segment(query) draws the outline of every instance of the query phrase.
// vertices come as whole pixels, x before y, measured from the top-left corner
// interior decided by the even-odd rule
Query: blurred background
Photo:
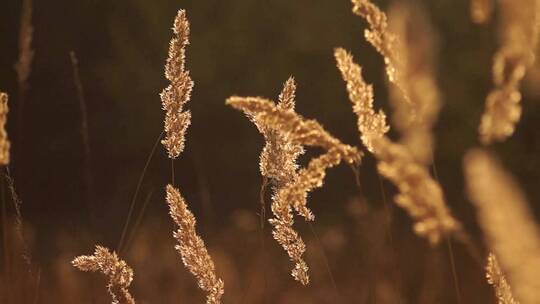
[[[382,59],[363,38],[364,20],[352,14],[350,1],[266,0],[198,0],[125,1],[79,0],[34,1],[32,18],[34,58],[22,109],[14,64],[18,61],[22,0],[7,0],[0,4],[0,90],[10,93],[8,131],[12,144],[10,172],[22,202],[24,233],[32,263],[32,275],[28,275],[21,253],[23,246],[16,236],[13,205],[4,184],[2,267],[0,303],[108,303],[104,279],[98,274],[80,273],[69,264],[73,256],[92,253],[95,243],[117,250],[137,184],[164,123],[159,94],[167,84],[162,71],[177,9],[186,9],[191,25],[191,44],[187,50],[187,66],[196,85],[187,108],[192,111],[192,125],[188,128],[186,149],[175,164],[176,182],[198,220],[197,228],[206,243],[225,282],[224,303],[494,303],[492,290],[485,282],[483,268],[459,242],[444,243],[434,248],[413,234],[409,217],[391,201],[395,188],[378,177],[372,157],[368,155],[360,168],[361,189],[355,186],[353,171],[345,165],[329,170],[324,187],[310,194],[309,203],[316,216],[312,229],[299,218],[296,225],[307,244],[307,260],[311,268],[311,285],[303,288],[288,275],[292,264],[272,237],[268,225],[264,233],[267,250],[262,254],[258,220],[261,179],[258,165],[263,139],[248,119],[223,103],[231,95],[255,95],[276,99],[285,80],[292,75],[297,81],[297,112],[321,122],[328,131],[346,143],[360,147],[354,115],[332,53],[335,46],[349,49],[364,69],[364,78],[375,85],[376,105],[391,114]],[[487,92],[491,86],[491,58],[497,46],[495,21],[479,26],[470,21],[468,0],[426,0],[418,2],[425,8],[439,38],[438,82],[445,101],[436,129],[437,143],[434,162],[450,208],[466,227],[480,248],[484,248],[472,207],[465,197],[462,173],[462,155],[477,144],[477,128]],[[164,198],[164,187],[170,178],[170,162],[160,144],[148,163],[120,254],[136,271],[131,291],[139,303],[204,303],[204,296],[174,250],[173,227]],[[524,113],[514,136],[493,148],[522,185],[535,211],[540,210],[540,179],[539,90],[531,76],[524,82]],[[76,56],[86,109],[82,112],[70,52]],[[80,128],[86,114],[88,123],[88,150]],[[373,1],[385,9],[390,1]],[[302,157],[302,165],[319,150]],[[451,251],[455,262],[455,281],[453,277]]]

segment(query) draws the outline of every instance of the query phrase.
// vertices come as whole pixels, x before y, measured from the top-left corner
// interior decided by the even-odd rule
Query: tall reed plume
[[[111,253],[107,248],[97,245],[94,254],[90,256],[80,256],[75,258],[72,262],[73,265],[82,271],[89,272],[100,272],[108,277],[108,290],[112,298],[112,304],[133,304],[136,302],[129,292],[128,289],[133,279],[133,270],[113,252]]]
[[[5,127],[7,120],[7,115],[9,110],[8,105],[8,96],[6,93],[0,92],[0,165],[8,165],[10,160],[10,143],[8,139],[8,135]]]
[[[170,158],[173,159],[177,158],[184,148],[185,144],[185,134],[191,120],[191,114],[188,110],[184,111],[183,106],[189,101],[194,84],[189,74],[185,69],[185,48],[189,43],[189,35],[190,29],[185,10],[179,10],[174,23],[173,30],[176,37],[170,41],[169,52],[165,67],[165,77],[170,81],[170,85],[165,88],[161,94],[162,106],[166,113],[164,126],[165,132],[165,138],[162,142],[166,149]]]
[[[166,138],[162,141],[168,153],[169,158],[173,160],[183,151],[185,144],[185,133],[190,123],[191,115],[189,111],[183,111],[183,106],[190,98],[191,92],[194,84],[185,68],[185,48],[189,43],[189,37],[190,27],[184,10],[179,10],[175,20],[173,29],[176,37],[171,40],[168,57],[165,68],[165,75],[171,84],[161,92],[162,106],[166,110],[165,123]],[[178,243],[175,247],[181,255],[183,263],[196,278],[200,288],[207,292],[207,304],[217,304],[221,302],[221,298],[224,292],[224,282],[215,275],[214,263],[210,257],[203,241],[196,233],[195,227],[196,221],[194,216],[189,210],[186,202],[178,190],[169,184],[166,188],[166,200],[169,207],[171,216],[179,229],[173,233]]]
[[[538,19],[537,12],[539,3],[535,0],[527,0],[518,2],[511,0],[498,1],[500,8],[499,33],[499,50],[494,54],[492,72],[494,87],[486,98],[484,112],[481,118],[479,129],[479,139],[485,145],[498,141],[503,141],[512,135],[521,116],[522,109],[520,102],[522,97],[519,88],[528,68],[532,66],[538,38]]]
[[[246,113],[256,126],[261,134],[265,137],[265,146],[261,153],[259,162],[261,175],[272,180],[276,187],[282,186],[293,180],[296,175],[298,167],[296,161],[299,156],[304,153],[304,149],[302,145],[292,142],[288,135],[275,128],[266,125],[263,121],[259,121],[256,113]],[[289,110],[294,111],[295,103],[296,85],[294,78],[290,77],[285,83],[282,91],[279,96],[279,101],[276,107],[283,110]]]
[[[366,29],[364,32],[364,36],[367,41],[374,46],[377,51],[383,56],[384,62],[386,67],[386,71],[389,81],[398,87],[398,89],[402,91],[404,100],[410,103],[410,99],[403,85],[403,76],[399,69],[401,58],[395,47],[396,40],[396,36],[389,31],[388,19],[385,13],[369,0],[351,0],[353,7],[353,13],[365,19],[370,29]]]
[[[217,304],[221,302],[221,298],[224,292],[224,284],[222,280],[216,276],[214,264],[212,259],[208,253],[203,240],[197,235],[195,227],[196,220],[192,212],[189,210],[185,200],[181,195],[179,191],[171,185],[167,185],[166,190],[166,199],[170,209],[170,214],[179,229],[173,234],[178,243],[175,247],[180,254],[184,264],[193,275],[197,278],[199,287],[207,292],[207,304]]]
[[[502,271],[506,276],[516,299],[521,303],[540,303],[540,282],[537,277],[540,272],[540,231],[535,222],[534,218],[523,193],[513,179],[491,155],[483,150],[472,150],[466,154],[464,161],[464,168],[469,196],[471,201],[477,209],[477,215],[480,226],[483,230],[487,244],[500,263]]]
[[[317,121],[306,119],[294,112],[293,106],[285,106],[292,103],[292,99],[284,96],[291,96],[292,83],[289,79],[280,97],[280,102],[277,106],[273,101],[258,97],[240,97],[234,96],[227,99],[226,103],[252,117],[263,134],[268,134],[262,131],[272,130],[287,144],[290,148],[275,151],[280,155],[272,160],[287,159],[286,163],[291,165],[290,169],[281,167],[279,163],[275,163],[271,166],[283,171],[276,176],[285,176],[292,172],[292,178],[278,180],[272,199],[272,210],[274,217],[268,221],[274,226],[273,233],[274,239],[283,247],[295,265],[292,271],[293,278],[306,286],[309,282],[308,267],[303,258],[306,247],[302,239],[293,228],[294,220],[293,210],[308,221],[314,221],[314,215],[307,206],[307,197],[308,193],[322,186],[327,169],[337,165],[343,160],[351,164],[360,162],[361,154],[356,148],[344,144],[329,134]],[[320,156],[311,160],[307,167],[297,170],[295,161],[303,146],[318,146],[327,151]],[[268,135],[265,135],[267,142],[267,148],[269,144]],[[261,165],[269,159],[262,159]],[[267,172],[261,171],[264,176]]]
[[[361,68],[353,60],[352,56],[343,49],[336,49],[335,54],[337,65],[347,85],[347,89],[354,111],[357,115],[360,136],[363,143],[374,155],[378,161],[378,169],[381,175],[388,179],[398,188],[399,192],[395,198],[395,203],[404,208],[415,221],[414,229],[417,234],[426,238],[433,244],[437,244],[442,236],[460,231],[461,224],[452,216],[446,205],[441,187],[430,175],[426,167],[416,161],[407,146],[393,142],[384,135],[389,129],[386,123],[383,111],[376,112],[373,108],[373,93],[372,86],[365,83],[361,74]]]
[[[496,296],[499,304],[516,304],[520,303],[514,299],[511,288],[507,281],[505,276],[501,269],[496,257],[493,253],[489,253],[487,260],[486,271],[486,276],[488,283],[494,287]]]
[[[432,161],[431,157],[433,152],[433,138],[431,130],[437,118],[441,105],[439,92],[435,80],[435,67],[434,35],[424,13],[418,8],[400,2],[392,7],[390,19],[374,4],[368,0],[352,0],[353,6],[353,12],[366,20],[371,29],[365,31],[365,37],[384,58],[388,79],[394,85],[390,90],[394,108],[393,123],[402,136],[401,141],[410,151],[414,158],[422,163],[428,164]]]

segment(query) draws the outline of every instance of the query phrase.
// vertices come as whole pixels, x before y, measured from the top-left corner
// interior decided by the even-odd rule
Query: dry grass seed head
[[[265,146],[261,152],[259,165],[262,176],[269,178],[278,186],[290,182],[294,177],[298,168],[296,161],[299,156],[305,152],[302,145],[293,142],[290,138],[289,134],[285,133],[278,129],[268,126],[258,119],[257,113],[246,112],[247,116],[256,126],[265,139]],[[285,111],[289,110],[294,111],[295,103],[295,97],[296,85],[294,80],[291,76],[285,83],[282,91],[279,96],[279,101],[276,107]]]
[[[232,97],[227,100],[227,104],[248,114],[263,134],[269,130],[275,131],[288,145],[301,147],[303,145],[320,147],[326,150],[324,154],[310,161],[307,167],[296,171],[296,167],[290,170],[292,178],[280,183],[275,187],[271,209],[275,217],[268,221],[274,226],[273,235],[277,242],[284,248],[295,265],[292,275],[295,279],[305,285],[309,283],[308,267],[303,258],[306,247],[302,239],[293,228],[294,220],[293,210],[310,222],[314,219],[314,215],[307,206],[307,194],[315,189],[322,186],[327,169],[338,164],[343,160],[352,163],[359,163],[361,156],[360,152],[355,148],[344,144],[332,136],[315,120],[308,120],[295,113],[292,107],[284,107],[293,96],[291,82],[287,81],[280,97],[280,102],[277,106],[272,101],[257,97]],[[268,136],[265,136],[268,144]],[[288,156],[296,156],[295,153]],[[276,162],[275,166],[280,166]]]
[[[184,111],[183,107],[187,101],[189,101],[194,84],[189,74],[185,69],[185,48],[189,43],[189,34],[190,30],[188,21],[184,10],[179,10],[175,20],[173,29],[175,36],[170,42],[169,52],[165,67],[165,77],[170,81],[170,85],[165,88],[160,95],[162,102],[162,106],[166,113],[164,125],[165,133],[165,139],[161,141],[167,150],[169,157],[173,159],[178,157],[183,150],[185,145],[185,134],[191,120],[191,115],[189,111]]]
[[[399,69],[401,59],[399,53],[395,50],[396,36],[390,32],[388,24],[388,19],[385,13],[369,0],[351,0],[353,7],[353,13],[365,19],[370,29],[365,31],[364,34],[365,39],[382,55],[386,67],[386,71],[389,81],[395,85],[401,90],[403,97],[406,102],[411,101],[402,83],[403,77]]]
[[[392,143],[388,138],[384,137],[374,141],[375,155],[378,160],[378,169],[381,175],[388,179],[398,188],[399,192],[395,198],[395,202],[400,206],[406,210],[415,222],[414,227],[414,231],[419,235],[427,238],[433,245],[438,244],[442,237],[460,231],[461,227],[460,223],[455,219],[446,205],[441,187],[429,174],[425,167],[416,163],[407,148],[399,144]]]
[[[8,105],[8,96],[6,93],[0,92],[0,165],[8,165],[10,161],[10,143],[8,139],[8,135],[5,127],[7,120],[7,115],[9,110]]]
[[[373,89],[365,83],[361,76],[361,68],[352,61],[352,57],[345,51],[338,48],[335,53],[338,65],[344,79],[347,83],[347,90],[355,112],[358,118],[358,126],[362,140],[365,146],[372,152],[378,160],[378,169],[380,173],[398,187],[399,193],[395,199],[396,203],[407,211],[415,221],[414,228],[415,232],[421,236],[425,236],[432,244],[438,243],[442,236],[455,232],[460,229],[460,224],[450,213],[445,204],[442,190],[439,184],[432,179],[425,167],[417,163],[407,146],[393,143],[383,134],[389,129],[386,125],[384,113],[380,111],[376,114],[373,108]]]
[[[360,161],[362,154],[354,147],[342,143],[337,139],[331,135],[315,120],[306,119],[293,111],[277,107],[274,102],[261,97],[242,97],[234,96],[227,99],[226,104],[231,106],[246,113],[253,113],[261,123],[271,128],[278,129],[289,136],[291,141],[299,145],[320,147],[327,151],[335,149],[342,159],[349,163],[356,163]]]
[[[521,116],[521,94],[518,88],[527,70],[534,62],[534,55],[538,38],[538,23],[539,19],[537,15],[539,2],[535,0],[526,0],[518,3],[512,0],[502,0],[498,2],[500,6],[499,34],[500,46],[493,59],[493,77],[494,87],[486,99],[484,112],[481,118],[479,129],[479,137],[481,142],[486,145],[490,144],[495,141],[504,141],[513,134],[515,127]]]
[[[111,253],[107,248],[97,245],[94,254],[90,256],[80,256],[75,258],[72,263],[75,267],[82,271],[89,272],[100,272],[108,277],[109,282],[107,286],[112,299],[112,304],[134,304],[135,302],[134,298],[129,293],[128,289],[133,279],[133,270],[113,252]]]
[[[536,224],[523,193],[513,179],[492,156],[482,150],[472,150],[465,156],[464,167],[468,193],[471,201],[477,209],[478,222],[483,231],[490,250],[495,254],[503,272],[512,288],[515,298],[522,303],[540,303],[540,282],[537,277],[540,272],[540,231]]]
[[[511,288],[507,281],[505,276],[500,267],[495,255],[493,253],[489,253],[487,261],[486,270],[486,277],[489,284],[493,286],[498,302],[498,304],[516,304],[520,303],[514,299]]]
[[[180,254],[184,265],[194,275],[197,280],[199,287],[207,293],[207,304],[216,304],[221,303],[221,298],[224,292],[224,284],[222,280],[217,277],[215,270],[214,263],[207,250],[203,240],[197,235],[195,226],[196,220],[193,214],[189,209],[184,199],[178,190],[171,185],[167,185],[166,190],[166,200],[170,209],[170,214],[179,229],[173,234],[178,243],[175,247]]]
[[[372,139],[376,138],[380,138],[390,130],[386,123],[386,114],[380,109],[378,113],[373,109],[374,95],[372,85],[368,85],[362,77],[362,70],[360,66],[354,62],[352,55],[343,49],[337,48],[334,53],[337,62],[337,66],[341,73],[344,80],[347,84],[347,89],[349,98],[353,105],[353,110],[357,117],[357,125],[361,140],[364,145],[370,152],[374,152],[373,149]]]

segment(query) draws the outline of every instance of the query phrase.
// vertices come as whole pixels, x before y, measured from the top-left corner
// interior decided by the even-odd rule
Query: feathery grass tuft
[[[372,140],[383,137],[390,129],[386,122],[386,114],[381,110],[375,112],[373,108],[374,96],[372,85],[368,85],[362,77],[362,70],[360,66],[354,62],[352,55],[342,48],[337,48],[334,53],[337,62],[337,66],[341,73],[347,85],[347,89],[349,98],[353,105],[353,112],[358,116],[357,124],[361,140],[369,152],[374,152]]]
[[[133,279],[133,271],[124,261],[119,259],[115,252],[111,253],[107,248],[97,245],[94,254],[90,256],[80,256],[75,258],[72,262],[73,266],[82,271],[89,272],[100,272],[107,276],[109,280],[107,287],[112,298],[112,304],[134,304],[135,302],[134,298],[129,293],[128,289]]]
[[[347,90],[358,120],[360,136],[364,144],[374,155],[378,161],[378,169],[381,175],[390,180],[400,191],[395,198],[396,204],[405,209],[414,220],[414,231],[419,235],[425,237],[433,244],[437,244],[443,236],[459,231],[461,226],[457,220],[452,216],[445,203],[443,192],[439,184],[430,176],[426,167],[417,162],[407,146],[391,142],[385,135],[389,128],[386,123],[384,113],[380,110],[377,114],[373,108],[373,92],[370,85],[366,84],[361,75],[361,68],[354,63],[351,56],[341,49],[337,49],[335,53],[338,67],[347,85]]]
[[[185,134],[188,127],[191,121],[191,114],[188,110],[184,111],[183,106],[189,101],[194,84],[189,74],[185,69],[185,48],[189,43],[189,37],[190,27],[184,10],[179,10],[175,20],[173,29],[176,37],[170,41],[169,53],[165,68],[165,77],[170,81],[170,85],[163,90],[161,94],[162,106],[166,113],[164,126],[165,132],[165,139],[161,141],[167,150],[169,158],[173,159],[177,158],[184,148]]]
[[[8,96],[6,93],[0,92],[0,165],[8,165],[10,161],[10,143],[8,139],[8,135],[5,127],[7,120],[7,115],[9,110],[8,105]]]
[[[506,279],[504,274],[500,268],[499,264],[496,257],[492,252],[488,256],[486,270],[486,276],[488,283],[494,287],[497,299],[498,299],[498,304],[516,304],[520,303],[514,299],[511,288]]]
[[[207,304],[216,304],[221,303],[221,298],[224,292],[224,283],[216,274],[213,260],[208,253],[203,240],[197,235],[195,227],[196,220],[192,212],[189,210],[184,198],[180,194],[179,190],[170,185],[166,186],[166,199],[170,209],[170,214],[179,229],[173,234],[178,243],[175,247],[180,254],[184,264],[193,275],[197,278],[199,287],[203,290],[207,292]]]
[[[522,110],[520,103],[521,97],[519,86],[526,73],[527,69],[531,67],[535,59],[534,53],[536,49],[538,37],[538,18],[537,14],[539,3],[535,0],[527,0],[518,2],[511,0],[498,1],[500,7],[499,34],[500,46],[493,59],[493,66],[492,70],[494,87],[487,97],[485,103],[485,109],[480,121],[479,132],[479,139],[485,146],[497,141],[504,141],[514,133],[516,125],[520,119]]]
[[[308,267],[303,258],[306,247],[304,241],[293,228],[294,220],[293,210],[308,221],[314,221],[314,215],[307,206],[307,194],[317,188],[322,187],[327,169],[337,165],[343,160],[351,164],[360,162],[362,154],[355,148],[342,143],[327,132],[317,121],[306,119],[294,112],[293,108],[283,106],[292,102],[285,102],[292,99],[285,96],[291,96],[292,86],[288,80],[280,97],[280,102],[277,106],[273,101],[258,97],[230,97],[225,103],[249,115],[263,134],[267,134],[270,129],[283,139],[285,143],[291,147],[298,147],[290,150],[294,152],[285,154],[281,151],[281,158],[288,158],[287,164],[291,164],[295,166],[284,168],[288,171],[283,171],[276,176],[287,176],[288,172],[294,173],[290,179],[278,181],[277,186],[274,190],[273,200],[271,208],[274,215],[269,221],[274,227],[273,234],[274,238],[285,250],[295,265],[292,274],[293,278],[306,286],[309,282]],[[311,160],[307,167],[296,171],[295,160],[302,146],[317,146],[323,148],[326,152],[322,155]],[[279,168],[283,165],[275,162],[272,166]],[[265,136],[269,146],[268,136]]]

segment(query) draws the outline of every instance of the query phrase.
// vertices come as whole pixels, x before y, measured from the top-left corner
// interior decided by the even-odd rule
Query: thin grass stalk
[[[95,218],[94,209],[92,204],[94,201],[93,196],[94,190],[93,184],[91,155],[89,134],[88,125],[88,118],[87,107],[84,90],[80,76],[78,59],[74,51],[69,52],[72,67],[73,79],[76,90],[79,103],[80,119],[81,124],[80,129],[84,156],[83,160],[84,180],[86,196],[85,196],[87,209],[89,214],[91,228],[94,226]]]

